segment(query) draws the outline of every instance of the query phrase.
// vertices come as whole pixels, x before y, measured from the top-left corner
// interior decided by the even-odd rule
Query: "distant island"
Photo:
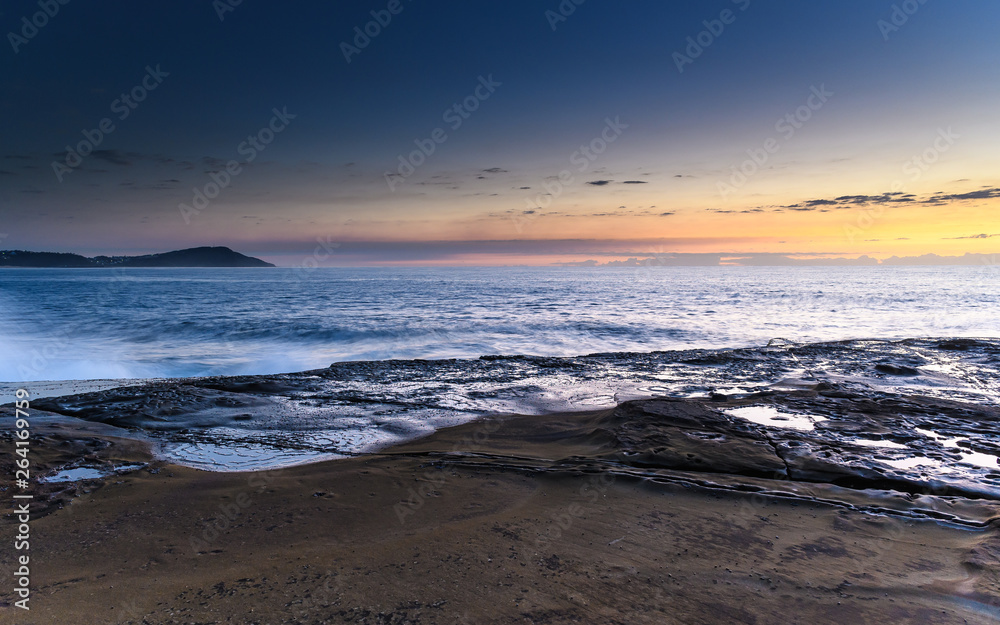
[[[275,267],[275,265],[256,258],[247,256],[234,251],[227,247],[198,247],[162,253],[138,256],[98,256],[90,258],[71,253],[37,252],[18,250],[0,250],[0,267],[49,268],[91,268],[114,267],[200,267],[223,268],[250,267]]]

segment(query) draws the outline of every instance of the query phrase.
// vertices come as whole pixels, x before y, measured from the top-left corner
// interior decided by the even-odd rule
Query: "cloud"
[[[212,171],[216,171],[220,170],[225,167],[227,161],[223,159],[218,158],[209,156],[204,156],[199,160],[204,164],[210,167],[216,169],[207,171],[204,173],[212,173]]]
[[[588,181],[587,184],[597,186],[603,186],[608,184],[612,181],[606,180],[597,180],[593,181]]]
[[[974,239],[987,239],[995,237],[1000,237],[1000,234],[987,234],[984,233],[980,234],[972,235],[968,236],[952,237],[947,237],[942,240],[951,240]]]
[[[621,183],[624,184],[645,184],[649,183],[646,181],[628,180]]]
[[[928,202],[938,203],[952,201],[974,200],[981,199],[990,199],[1000,197],[1000,188],[988,188],[980,190],[963,193],[953,194],[937,194],[929,198]]]
[[[746,266],[834,266],[875,265],[880,264],[878,260],[867,255],[854,258],[824,254],[758,253],[742,253],[730,254],[718,252],[710,253],[681,253],[677,252],[657,253],[621,251],[612,255],[620,256],[631,256],[623,260],[612,260],[604,262],[594,260],[561,262],[557,265],[582,265],[598,267],[661,267],[739,265]],[[607,253],[597,253],[604,256],[611,255]]]
[[[95,150],[90,154],[96,158],[112,164],[123,166],[128,166],[132,164],[132,161],[127,156],[127,155],[117,150],[108,150]]]
[[[831,201],[823,200],[811,200],[815,202],[827,203],[830,205],[855,205],[882,204],[894,202],[911,202],[915,196],[911,195],[905,195],[900,192],[888,192],[878,195],[848,195],[840,196]]]
[[[843,210],[866,205],[916,204],[931,206],[942,205],[949,202],[985,199],[1000,198],[1000,188],[988,188],[962,193],[947,194],[939,192],[922,196],[900,192],[888,192],[880,194],[843,195],[833,198],[823,198],[807,200],[799,203],[774,207],[758,207],[758,209],[769,208],[774,212],[814,210],[818,207],[828,207],[833,210]],[[827,208],[820,212],[827,212]]]
[[[485,173],[497,174],[498,173],[509,173],[508,170],[503,169],[499,167],[493,167],[487,169],[481,170]]]

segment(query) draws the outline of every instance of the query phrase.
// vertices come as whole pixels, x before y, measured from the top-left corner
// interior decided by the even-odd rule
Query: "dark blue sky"
[[[347,64],[341,46],[390,2],[303,2],[292,5],[245,0],[220,20],[213,2],[82,2],[72,0],[15,51],[8,34],[0,78],[2,124],[0,166],[1,247],[95,252],[140,251],[219,243],[274,257],[307,248],[315,233],[341,241],[609,238],[614,239],[710,240],[719,209],[783,206],[820,197],[888,192],[908,159],[932,143],[939,128],[961,127],[962,140],[940,165],[905,190],[913,193],[964,192],[997,186],[994,150],[997,133],[1000,4],[984,0],[926,0],[895,30],[885,30],[895,3],[866,0],[823,2],[740,0],[617,3],[587,0],[553,30],[547,11],[559,11],[560,2],[399,2],[403,9]],[[820,84],[836,94],[736,196],[719,196],[719,183],[774,131],[774,121],[800,106]],[[285,107],[296,119],[192,223],[183,221],[179,209],[238,153],[238,144],[268,124],[274,107]],[[170,74],[78,167],[58,181],[51,164],[107,116],[114,99],[141,82],[148,65]],[[601,133],[607,117],[629,125],[621,139],[560,193],[549,193],[542,184],[569,166],[573,151]],[[811,225],[770,217],[749,230],[781,230],[815,252],[848,249],[838,223],[819,225],[829,236],[804,235]],[[384,177],[438,126],[447,129],[447,140],[394,189]],[[448,129],[441,112],[474,93],[481,76],[501,84],[458,129]],[[735,17],[681,73],[673,57],[726,9]],[[39,13],[39,2],[5,2],[0,17],[2,33],[21,33],[22,19]],[[545,220],[529,214],[527,229],[507,226],[541,192],[559,207]],[[646,218],[666,212],[681,218],[657,233]],[[598,177],[616,182],[646,177],[634,188],[585,184]],[[982,206],[971,206],[956,233],[972,228]],[[741,246],[721,236],[715,250]],[[917,237],[909,218],[894,223]],[[624,211],[613,224],[604,220],[610,210]],[[538,254],[560,253],[556,244]]]

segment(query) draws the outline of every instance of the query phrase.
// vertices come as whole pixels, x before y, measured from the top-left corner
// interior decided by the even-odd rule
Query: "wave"
[[[534,414],[612,408],[626,401],[665,397],[725,403],[738,400],[749,409],[783,396],[781,410],[758,416],[732,413],[766,427],[800,427],[823,419],[852,420],[850,412],[859,408],[891,418],[891,404],[906,403],[923,431],[896,432],[889,440],[904,445],[918,437],[939,437],[949,456],[967,464],[986,461],[1000,453],[1000,437],[994,436],[990,424],[969,427],[967,411],[994,415],[1000,405],[1000,339],[946,339],[866,340],[803,344],[776,341],[766,346],[740,349],[602,353],[571,357],[496,355],[470,359],[357,361],[336,363],[320,369],[287,374],[188,378],[32,401],[36,409],[143,432],[160,442],[174,461],[226,468],[225,462],[239,462],[239,468],[260,468],[322,455],[363,453],[490,413]],[[853,444],[889,447],[883,430],[850,430]],[[823,415],[810,413],[808,398],[819,392],[825,399]],[[210,460],[214,448],[230,450],[230,460]],[[961,431],[955,429],[953,415],[965,415]],[[838,398],[849,399],[854,408],[838,408]],[[968,438],[976,443],[968,448],[955,442]]]
[[[0,339],[6,358],[0,365],[0,380],[42,380],[111,377],[163,377],[280,372],[318,368],[337,361],[412,358],[472,358],[493,353],[567,357],[586,353],[759,347],[775,336],[786,336],[801,343],[873,337],[892,339],[919,336],[1000,336],[996,314],[1000,292],[985,282],[968,283],[956,268],[922,268],[869,274],[843,270],[763,271],[750,268],[620,272],[513,268],[506,270],[330,270],[311,273],[308,281],[289,279],[289,272],[220,272],[192,270],[131,271],[125,281],[104,274],[64,271],[0,274]]]

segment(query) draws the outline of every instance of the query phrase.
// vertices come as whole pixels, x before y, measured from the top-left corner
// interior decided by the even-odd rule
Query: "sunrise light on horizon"
[[[0,161],[3,248],[99,254],[149,253],[205,245],[223,245],[293,267],[321,241],[338,244],[323,264],[555,264],[669,253],[779,254],[886,258],[892,256],[988,254],[1000,251],[1000,228],[990,226],[1000,199],[995,111],[1000,93],[994,26],[1000,7],[986,3],[905,2],[905,7],[853,0],[836,6],[722,0],[634,6],[567,2],[544,12],[531,3],[438,7],[400,1],[393,11],[324,5],[308,11],[227,5],[213,20],[200,19],[205,7],[165,7],[155,16],[165,24],[154,33],[121,27],[146,9],[122,3],[114,17],[87,15],[70,6],[29,39],[12,30],[17,62],[4,71],[2,113],[10,120]],[[242,46],[247,38],[272,40],[268,47]],[[174,32],[198,42],[178,49]],[[53,54],[62,60],[38,81]],[[628,46],[613,35],[630,32]]]

